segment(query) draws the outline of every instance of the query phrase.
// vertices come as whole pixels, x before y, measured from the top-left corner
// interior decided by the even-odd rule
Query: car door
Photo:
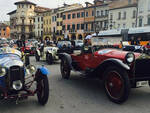
[[[101,59],[99,56],[94,53],[88,53],[84,54],[82,58],[83,64],[86,70],[86,68],[91,68],[92,68],[92,69],[97,67],[98,66]]]
[[[81,64],[84,70],[88,68],[96,68],[98,66],[101,59],[102,58],[95,54],[95,53],[92,49],[92,47],[87,47],[86,49],[85,47],[82,53],[82,56],[80,56]]]

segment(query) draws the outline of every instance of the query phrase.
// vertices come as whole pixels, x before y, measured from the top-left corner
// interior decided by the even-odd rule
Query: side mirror
[[[25,66],[31,65],[30,64],[30,60],[29,55],[26,55],[25,58]]]

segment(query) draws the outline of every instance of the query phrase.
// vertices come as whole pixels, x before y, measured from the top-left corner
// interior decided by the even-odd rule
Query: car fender
[[[44,75],[49,75],[50,73],[48,69],[46,67],[42,66],[37,69]]]
[[[73,69],[72,64],[72,59],[70,55],[66,53],[61,53],[60,52],[59,57],[61,60],[66,59],[69,64],[70,69]]]
[[[118,66],[126,70],[130,70],[130,67],[126,64],[121,61],[123,60],[112,58],[110,59],[108,59],[102,62],[100,65],[101,66],[108,64],[113,64]]]
[[[108,59],[104,61],[100,64],[99,65],[95,70],[96,74],[98,71],[99,75],[103,75],[103,74],[107,68],[111,66],[112,64],[112,66],[116,66],[121,68],[127,71],[131,70],[130,69],[129,65],[128,65],[124,63],[123,62],[122,60],[113,58],[109,58],[111,59]]]

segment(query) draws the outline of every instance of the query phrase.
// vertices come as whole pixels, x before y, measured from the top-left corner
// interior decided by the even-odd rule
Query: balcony
[[[25,19],[25,15],[20,15],[20,18]]]
[[[85,33],[94,33],[94,30],[84,30]]]
[[[72,29],[68,31],[71,33],[76,33],[78,31],[74,29]]]
[[[49,32],[45,32],[42,34],[47,35],[51,35],[53,33]]]
[[[109,16],[107,15],[97,15],[96,18],[107,18]]]
[[[30,16],[27,18],[31,19],[34,19],[34,16]]]
[[[33,23],[29,24],[31,23],[19,23],[15,25],[18,26],[34,26],[34,24]]]
[[[23,34],[21,33],[27,34],[34,33],[31,31],[17,31],[17,34]]]

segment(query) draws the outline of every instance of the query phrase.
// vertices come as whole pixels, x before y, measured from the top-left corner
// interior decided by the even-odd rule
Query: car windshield
[[[0,43],[2,44],[7,43],[7,40],[5,39],[0,39]]]
[[[114,38],[106,37],[105,38],[99,37],[92,37],[91,41],[93,46],[95,45],[99,46],[112,45],[119,45],[121,41],[122,40],[118,38]]]
[[[60,41],[59,40],[58,45],[68,45],[66,46],[71,45],[71,42],[69,41]]]
[[[20,57],[16,54],[8,53],[6,54],[0,54],[0,59],[5,58],[3,57],[8,57],[20,59]]]
[[[79,40],[78,39],[77,43],[83,43],[83,41]]]
[[[21,57],[21,52],[15,49],[13,49],[9,47],[3,47],[5,48],[0,48],[0,55],[8,54],[12,54],[17,55],[20,57]]]

